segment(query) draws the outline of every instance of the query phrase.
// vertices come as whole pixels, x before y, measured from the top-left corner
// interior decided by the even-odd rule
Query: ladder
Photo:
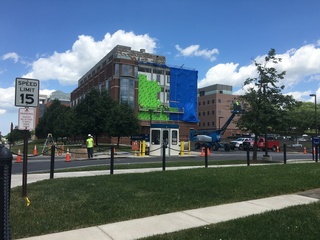
[[[51,133],[50,132],[47,136],[47,138],[43,147],[41,155],[42,154],[44,153],[46,148],[49,144],[51,145],[55,144],[54,143],[53,137]]]

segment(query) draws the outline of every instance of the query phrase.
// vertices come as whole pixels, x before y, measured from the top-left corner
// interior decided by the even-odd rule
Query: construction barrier
[[[18,150],[18,154],[16,159],[16,163],[21,163],[21,153],[19,148]]]
[[[69,148],[67,148],[66,159],[65,161],[68,162],[70,162],[70,157]]]
[[[200,157],[201,156],[205,156],[205,147],[203,147],[201,151]],[[208,146],[207,151],[207,156],[210,156],[210,149]]]
[[[33,155],[36,156],[37,154],[37,149],[36,145],[34,146]]]

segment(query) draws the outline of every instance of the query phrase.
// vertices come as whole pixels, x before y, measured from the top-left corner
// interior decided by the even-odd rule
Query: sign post
[[[23,166],[22,189],[22,196],[27,198],[27,168],[28,146],[28,134],[29,130],[34,130],[34,111],[33,107],[38,107],[39,103],[39,80],[35,79],[21,78],[16,78],[15,91],[15,106],[20,107],[25,107],[19,109],[19,129],[24,131],[24,141],[23,162]]]

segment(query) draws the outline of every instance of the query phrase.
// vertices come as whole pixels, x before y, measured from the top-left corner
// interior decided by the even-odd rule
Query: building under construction
[[[76,106],[86,95],[93,88],[101,89],[106,89],[112,98],[118,102],[126,102],[133,107],[134,111],[140,122],[142,135],[150,133],[150,126],[156,124],[174,124],[179,126],[179,133],[180,141],[185,141],[189,140],[189,130],[198,128],[197,95],[197,85],[198,71],[181,67],[173,67],[166,65],[166,57],[148,53],[143,49],[139,51],[135,51],[128,47],[118,45],[78,80],[78,87],[71,94],[71,106]]]

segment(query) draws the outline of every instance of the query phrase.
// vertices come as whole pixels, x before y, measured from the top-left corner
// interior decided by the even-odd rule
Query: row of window
[[[202,116],[206,116],[206,112],[204,110],[201,115],[201,112],[198,113],[199,118],[202,114]],[[213,109],[211,112],[211,115],[214,115],[215,113],[215,112]],[[221,115],[221,110],[218,110],[218,115]],[[210,115],[210,111],[207,111],[207,115],[209,116]]]
[[[199,123],[199,126],[201,126],[205,127],[207,127],[205,126],[210,127],[210,122],[203,122],[201,123],[203,124]],[[214,120],[212,123],[211,121],[211,126],[214,127],[216,127],[215,124]]]
[[[203,102],[199,101],[198,105],[201,106],[201,104],[204,105],[206,105],[206,101],[201,101]],[[213,98],[211,101],[211,104],[214,104],[215,102],[215,101]],[[221,99],[217,99],[217,103],[221,103]],[[207,104],[210,104],[210,100],[207,100]]]

